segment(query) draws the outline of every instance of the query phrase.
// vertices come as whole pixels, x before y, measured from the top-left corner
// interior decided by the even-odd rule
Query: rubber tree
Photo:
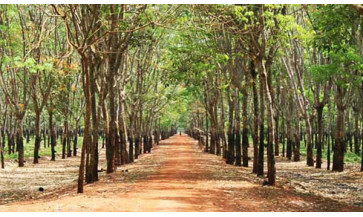
[[[26,37],[25,17],[21,10],[23,6],[1,5],[0,12],[2,14],[0,22],[2,23],[3,29],[1,32],[2,38],[7,38],[6,42],[1,44],[2,54],[2,59],[0,69],[0,85],[7,100],[11,106],[14,113],[16,125],[16,140],[18,155],[18,166],[22,167],[24,166],[23,121],[28,108],[30,96],[29,98],[30,86],[28,85],[30,78],[30,72],[33,72],[35,68],[35,60],[29,55],[33,48],[28,49],[27,44],[29,42]],[[16,28],[20,28],[21,35],[14,35]],[[9,16],[9,12],[13,12],[19,16]],[[14,22],[17,25],[9,25]]]

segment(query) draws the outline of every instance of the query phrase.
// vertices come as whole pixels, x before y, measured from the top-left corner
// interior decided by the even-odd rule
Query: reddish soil
[[[220,157],[203,152],[194,140],[184,135],[175,135],[154,148],[151,154],[144,154],[134,163],[118,169],[116,173],[102,176],[99,182],[93,184],[85,185],[85,194],[75,194],[75,188],[63,189],[59,194],[49,194],[41,198],[15,202],[0,206],[0,211],[363,211],[362,207],[353,206],[314,194],[303,193],[281,187],[268,187],[252,181],[245,175],[250,169],[226,165]]]

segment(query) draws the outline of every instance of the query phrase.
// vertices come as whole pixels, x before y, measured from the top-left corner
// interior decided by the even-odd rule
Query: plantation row
[[[77,155],[77,148],[82,146],[78,184],[78,192],[83,192],[84,181],[89,184],[98,180],[98,149],[101,145],[106,149],[107,173],[113,173],[118,166],[133,162],[141,152],[150,152],[152,145],[184,129],[192,136],[203,143],[207,152],[223,156],[229,164],[248,166],[248,160],[253,159],[253,172],[262,177],[264,170],[264,157],[267,152],[268,184],[274,185],[276,181],[275,156],[281,155],[293,161],[300,161],[302,152],[306,149],[306,164],[310,167],[322,168],[323,160],[327,160],[327,170],[344,171],[345,156],[352,162],[362,162],[363,96],[363,51],[362,40],[363,28],[362,5],[0,5],[0,137],[2,166],[4,167],[4,154],[17,155],[18,167],[24,167],[24,153],[29,153],[29,149],[24,151],[24,140],[29,141],[34,137],[33,163],[38,163],[41,142],[54,161],[60,144],[63,158]],[[253,156],[248,156],[249,148],[253,150]]]

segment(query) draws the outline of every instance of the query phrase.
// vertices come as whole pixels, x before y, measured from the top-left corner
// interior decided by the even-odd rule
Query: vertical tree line
[[[228,164],[251,168],[256,176],[267,177],[269,185],[276,185],[276,158],[282,157],[294,161],[305,160],[307,166],[337,171],[344,171],[344,163],[353,157],[362,160],[362,104],[363,84],[362,77],[363,53],[362,38],[363,21],[361,5],[30,5],[0,5],[0,147],[1,167],[5,167],[5,159],[15,156],[19,167],[26,166],[25,158],[31,157],[34,164],[39,163],[48,150],[54,162],[59,156],[64,159],[80,155],[78,193],[83,192],[84,183],[98,182],[100,167],[100,151],[103,147],[106,153],[107,173],[113,173],[121,166],[135,161],[142,154],[151,153],[154,145],[183,129],[202,144],[205,152],[221,156]],[[30,145],[33,151],[29,155]]]

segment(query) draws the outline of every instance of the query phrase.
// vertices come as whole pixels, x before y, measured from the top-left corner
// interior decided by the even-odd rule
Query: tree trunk
[[[282,157],[285,157],[285,150],[286,145],[285,143],[287,135],[286,137],[287,132],[286,134],[286,129],[284,120],[282,120],[282,124],[281,128],[282,130],[281,135],[282,151]]]
[[[322,149],[323,131],[323,113],[322,115],[324,106],[320,106],[316,108],[317,112],[317,114],[318,136],[316,146],[317,151],[316,158],[316,168],[321,168],[322,160]]]
[[[8,140],[7,138],[8,144],[8,154],[10,155],[13,151],[13,145],[12,147],[14,137],[13,134],[14,133],[7,132],[7,136]]]
[[[224,106],[223,93],[220,89],[220,96],[221,114],[220,120],[221,126],[221,133],[222,147],[223,151],[222,155],[225,160],[227,157],[227,144],[225,132],[225,115]]]
[[[347,120],[346,120],[348,127],[346,137],[346,144],[349,144],[350,152],[353,152],[353,146],[351,126],[351,115],[350,115],[351,113],[349,108],[346,113],[347,115]],[[347,146],[345,146],[345,152],[347,152]]]
[[[273,90],[272,85],[267,81],[271,80],[271,76],[272,78],[271,72],[269,68],[267,70],[261,60],[260,65],[261,67],[262,65],[261,72],[261,81],[265,83],[264,88],[264,93],[267,99],[267,111],[268,135],[267,154],[268,182],[269,185],[275,185],[276,179],[275,159],[274,156],[274,146],[273,142],[275,141],[276,125],[274,122],[275,112],[275,108],[273,94]]]
[[[213,111],[214,119],[213,117],[214,121],[214,130],[215,146],[214,144],[215,150],[215,154],[219,156],[220,154],[221,156],[221,149],[218,133],[218,124],[217,107],[217,102],[216,104],[215,102]]]
[[[333,157],[333,171],[338,171],[340,172],[344,170],[344,118],[344,112],[345,108],[343,106],[343,101],[344,93],[343,87],[339,86],[337,86],[336,100],[337,110],[336,126],[335,137],[335,144],[333,148],[334,152]]]
[[[217,130],[216,115],[215,111],[216,107],[215,105],[210,105],[209,110],[208,109],[209,113],[211,122],[211,132],[210,149],[210,153],[212,154],[216,154],[217,144]]]
[[[260,128],[259,134],[260,132],[259,139],[260,139],[259,144],[259,154],[258,167],[258,171],[257,175],[259,176],[263,176],[264,170],[264,113],[265,109],[264,102],[264,95],[265,83],[261,77],[260,75]]]
[[[126,164],[130,162],[129,159],[129,154],[127,148],[127,141],[128,137],[127,132],[126,121],[125,108],[126,108],[124,100],[120,97],[120,116],[119,120],[120,126],[119,126],[121,130],[120,129],[121,144],[122,162],[122,164]],[[152,137],[150,134],[150,142],[152,143]],[[150,146],[150,153],[151,151],[152,144]]]
[[[355,112],[354,123],[355,127],[354,138],[354,150],[355,154],[359,155],[360,151],[359,140],[359,123],[358,125],[359,119],[359,112],[357,111]]]
[[[47,133],[46,126],[44,123],[43,134],[42,133],[43,138],[43,144],[45,149],[47,146],[48,140],[47,139],[47,135],[46,137]],[[44,121],[45,123],[45,120]]]
[[[133,136],[130,136],[128,140],[129,140],[129,159],[130,163],[134,162],[133,153],[133,144],[134,146],[133,142],[134,142]]]
[[[69,127],[68,125],[67,135],[66,133],[67,141],[67,157],[71,157],[72,156],[71,143],[71,132],[69,128]]]
[[[331,142],[330,136],[328,136],[327,143],[327,170],[330,170],[330,162],[331,148],[331,144],[330,140]]]
[[[206,109],[205,114],[205,133],[206,139],[205,148],[205,152],[208,152],[209,146],[209,134],[208,119],[208,113]]]
[[[333,159],[333,171],[338,171],[340,172],[344,170],[344,110],[338,108],[337,111],[336,133],[335,137],[335,141]]]
[[[113,173],[115,170],[115,158],[116,138],[117,130],[116,121],[117,117],[116,110],[115,99],[116,97],[114,87],[113,87],[115,83],[114,73],[116,69],[115,69],[113,65],[110,65],[110,68],[108,73],[109,95],[110,116],[109,129],[109,142],[106,146],[107,171],[107,173]],[[109,62],[114,63],[114,60]]]
[[[36,134],[35,139],[34,152],[34,156],[33,163],[36,164],[39,162],[39,152],[41,140],[40,125],[40,113],[39,111],[35,111],[35,124]]]
[[[121,165],[121,144],[119,134],[120,133],[116,132],[115,139],[116,137],[115,150],[115,165],[116,167]],[[117,132],[118,130],[116,129]]]
[[[212,117],[211,122],[211,139],[210,144],[211,142],[210,153],[212,154],[216,154],[216,145],[217,135],[217,131],[215,122]]]
[[[301,129],[300,122],[297,112],[296,114],[296,118],[295,129],[293,135],[292,146],[294,155],[293,157],[293,161],[297,162],[300,161],[300,133]]]
[[[243,92],[242,112],[242,122],[243,127],[242,132],[242,149],[243,165],[244,167],[248,167],[248,148],[249,144],[248,140],[247,121],[247,112],[248,94],[247,88],[248,80],[248,76],[249,75],[245,74],[246,87],[244,87]]]
[[[73,156],[77,156],[78,142],[78,135],[79,127],[79,123],[80,122],[76,121],[76,124],[74,132],[73,148]]]
[[[280,115],[279,113],[279,109],[277,109],[276,108],[274,117],[275,123],[275,138],[274,136],[275,142],[274,140],[275,146],[274,155],[277,156],[279,156],[279,142],[280,144],[279,137],[279,119]],[[276,94],[275,105],[280,105],[280,79],[281,74],[279,72],[276,77],[276,83],[277,89]]]
[[[146,134],[144,134],[143,137],[143,153],[146,153],[148,150],[148,143],[147,139],[148,139]]]
[[[152,140],[153,142],[152,137],[150,132],[149,135],[148,139],[149,145],[148,143],[149,151],[148,149],[149,153],[151,153],[152,145],[153,145]]]
[[[4,148],[5,144],[3,138],[5,137],[4,132],[4,130],[2,129],[0,137],[0,152],[1,164],[1,168],[3,169],[5,168],[4,159]]]
[[[53,123],[53,113],[52,109],[50,109],[48,110],[49,114],[49,123],[50,137],[51,153],[52,155],[51,160],[54,161],[55,161],[56,155],[55,147],[56,145],[56,138]]]
[[[235,119],[236,121],[235,134],[236,138],[235,136],[236,156],[235,166],[241,166],[241,136],[240,127],[241,129],[240,122],[240,106],[239,97],[239,93],[236,88],[235,94],[236,102],[235,106],[236,105]]]
[[[88,173],[88,175],[86,172],[86,182],[88,183],[92,183],[96,181],[98,181],[98,141],[99,133],[98,135],[100,111],[98,109],[97,111],[96,96],[97,87],[96,84],[96,79],[94,75],[95,71],[95,67],[91,67],[92,71],[91,70],[90,76],[92,76],[90,87],[91,97],[91,107],[92,129],[92,135],[90,143],[90,159],[89,168],[87,169]],[[100,101],[102,100],[101,98]]]
[[[66,149],[67,139],[68,123],[66,119],[66,118],[65,116],[64,126],[64,130],[63,134],[61,138],[62,138],[62,159],[65,159],[66,155]]]
[[[136,135],[135,142],[135,159],[138,159],[139,151],[140,144],[138,143],[140,143],[140,139],[139,138],[141,137],[137,136]]]
[[[329,128],[328,132],[329,132],[328,136],[328,140],[327,157],[327,170],[330,170],[331,156],[331,148],[333,145],[333,141],[334,141],[332,137],[333,134],[332,125],[333,127],[332,122],[333,122],[332,120],[333,118],[331,108],[331,104],[332,103],[328,104],[328,110],[329,124]]]
[[[85,82],[84,88],[86,104],[86,110],[84,120],[84,132],[82,148],[81,153],[81,160],[79,170],[78,183],[78,187],[77,192],[79,193],[83,193],[84,178],[85,162],[86,147],[89,146],[91,118],[91,109],[92,103],[90,89],[91,82],[90,79],[90,75],[88,67],[88,58],[83,55],[82,60],[83,74],[85,78]]]
[[[253,132],[253,145],[254,149],[253,168],[253,173],[257,174],[258,172],[258,155],[259,157],[258,143],[259,139],[258,134],[259,114],[258,106],[259,108],[258,101],[257,82],[257,74],[255,70],[254,63],[252,60],[250,63],[250,70],[252,77],[252,82],[253,102],[253,111],[254,115]]]
[[[18,117],[17,118],[17,135],[16,139],[17,141],[18,159],[18,165],[19,167],[23,167],[24,165],[24,153],[23,136],[23,123],[22,118]]]
[[[312,132],[311,124],[309,118],[310,117],[305,117],[305,122],[306,126],[305,131],[306,129],[307,143],[307,165],[310,166],[314,166],[314,162],[313,155]],[[300,147],[300,138],[298,144]]]
[[[229,91],[229,88],[227,88],[227,94],[229,106],[229,115],[228,138],[228,146],[226,163],[229,164],[233,164],[234,162],[234,155],[235,143],[234,124],[234,101]]]

